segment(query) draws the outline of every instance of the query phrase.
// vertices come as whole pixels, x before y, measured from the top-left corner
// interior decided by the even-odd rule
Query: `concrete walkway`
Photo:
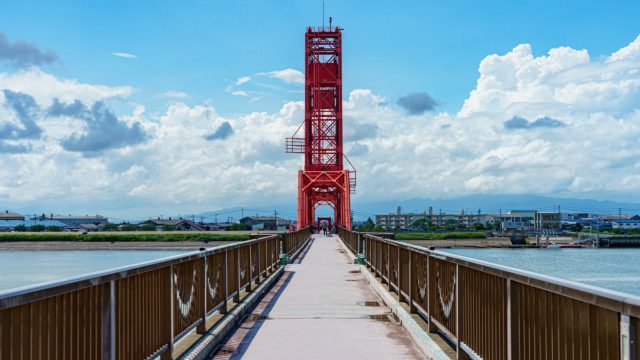
[[[288,265],[283,276],[250,316],[215,356],[216,359],[420,359],[424,357],[401,326],[386,316],[390,312],[370,287],[356,265],[347,257],[339,243],[337,235],[330,237],[314,235],[310,246],[302,252],[295,264]],[[383,320],[372,319],[370,315],[379,318]]]

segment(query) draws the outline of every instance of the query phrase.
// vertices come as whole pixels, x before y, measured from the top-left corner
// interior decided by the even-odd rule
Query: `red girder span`
[[[320,205],[330,205],[334,210],[334,224],[351,229],[350,206],[350,194],[355,188],[355,172],[343,168],[342,95],[342,28],[329,26],[315,29],[308,27],[305,36],[305,104],[304,137],[295,137],[287,139],[287,152],[304,153],[305,169],[298,172],[298,200],[297,225],[298,229],[314,224],[315,208]]]

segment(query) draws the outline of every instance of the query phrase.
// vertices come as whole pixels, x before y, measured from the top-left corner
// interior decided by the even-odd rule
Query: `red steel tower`
[[[334,223],[351,230],[350,201],[350,194],[355,191],[355,172],[344,168],[342,118],[342,29],[338,27],[331,27],[331,21],[329,27],[308,28],[305,35],[305,103],[304,138],[297,135],[301,128],[291,138],[287,138],[286,149],[288,153],[304,153],[305,167],[298,172],[298,194],[297,229],[314,224],[316,207],[327,205],[334,209]]]

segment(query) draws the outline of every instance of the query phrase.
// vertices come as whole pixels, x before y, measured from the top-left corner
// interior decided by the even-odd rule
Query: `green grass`
[[[242,241],[250,239],[248,234],[222,234],[218,233],[210,234],[206,233],[154,234],[135,234],[128,233],[124,234],[114,233],[91,233],[87,234],[67,233],[30,233],[10,233],[0,234],[0,242],[37,241],[65,241],[88,242],[169,242],[192,241]]]
[[[487,237],[485,232],[448,232],[446,233],[396,233],[394,239],[397,240],[430,240],[453,239],[483,239]]]

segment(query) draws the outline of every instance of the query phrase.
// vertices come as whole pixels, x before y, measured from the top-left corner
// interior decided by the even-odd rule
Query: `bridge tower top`
[[[342,82],[342,29],[331,24],[327,27],[308,27],[305,34],[305,115],[304,122],[294,135],[286,140],[286,152],[304,154],[304,170],[300,170],[298,184],[298,228],[313,225],[315,216],[315,209],[321,205],[328,205],[334,209],[334,224],[350,228],[350,194],[355,191],[355,169],[349,170],[344,168],[344,159],[350,165],[343,152]]]

